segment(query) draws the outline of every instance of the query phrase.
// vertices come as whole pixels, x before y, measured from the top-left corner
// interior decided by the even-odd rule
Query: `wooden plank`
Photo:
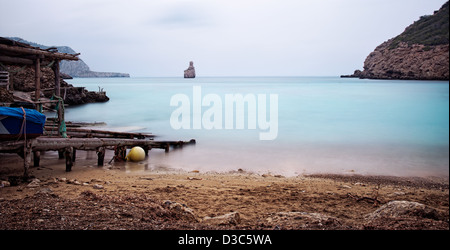
[[[99,126],[105,126],[108,125],[104,122],[81,122],[65,121],[66,127],[80,127]],[[53,117],[47,117],[46,124],[47,125],[53,125],[57,123],[57,118]],[[56,102],[58,101],[53,101]]]
[[[105,151],[105,147],[101,147],[97,148],[97,153],[98,159],[97,164],[98,166],[102,166],[104,165]]]
[[[12,57],[8,56],[0,55],[0,62],[10,63],[15,64],[19,64],[32,65],[34,64],[33,60],[24,58],[16,57]]]
[[[32,152],[31,145],[33,140],[26,140],[24,144],[24,142],[22,142],[24,157],[24,177],[28,178],[28,171],[31,164],[31,162],[32,156],[31,158]]]
[[[131,139],[135,137],[138,138],[144,138],[155,137],[155,135],[150,134],[146,133],[142,133],[124,132],[111,131],[103,130],[88,129],[82,128],[66,127],[67,132],[75,132],[93,134],[100,134],[115,136],[127,137]]]
[[[41,73],[40,64],[40,60],[38,57],[35,62],[35,101],[38,101],[40,98],[40,90],[41,86],[40,81]]]
[[[40,151],[33,151],[33,155],[34,167],[39,167],[40,163],[40,155],[41,155]]]
[[[140,147],[150,146],[150,148],[157,148],[166,149],[167,145],[176,147],[180,147],[181,145],[196,144],[195,140],[185,142],[183,141],[157,141],[141,139],[121,139],[99,138],[68,138],[38,137],[38,138],[30,140],[31,146],[33,151],[53,151],[60,150],[71,147],[82,150],[95,150],[100,147],[123,146],[127,147],[142,146]],[[24,145],[24,141],[8,141],[4,142],[0,142],[0,152],[14,152],[20,150]]]
[[[104,126],[107,124],[102,122],[96,123],[76,123],[66,122],[66,127],[77,128],[85,127],[96,126]],[[45,126],[52,127],[52,126],[56,126],[59,125],[55,122],[51,120],[49,122],[49,118],[47,118],[47,122],[46,122]]]
[[[66,135],[79,138],[90,138],[94,137],[103,138],[115,138],[132,139],[136,138],[139,139],[152,138],[157,137],[150,133],[144,133],[122,132],[111,131],[99,130],[89,129],[71,126],[66,124]],[[44,127],[45,131],[45,135],[56,135],[58,130],[58,124],[52,122],[50,123],[47,122]]]
[[[65,152],[64,152],[66,164],[66,172],[70,172],[72,168],[73,164],[73,152],[74,148],[70,147],[66,148],[65,147]]]
[[[24,141],[23,140],[17,141],[18,140],[13,140],[11,141],[6,141],[0,142],[0,151],[3,152],[17,152],[22,146],[22,149],[24,145]]]
[[[61,96],[60,89],[60,69],[59,60],[56,60],[52,67],[53,71],[54,71],[55,81],[55,95],[60,97]]]
[[[78,138],[108,138],[127,139],[134,139],[134,138],[138,139],[153,138],[153,136],[139,136],[122,134],[118,134],[98,133],[93,133],[77,132],[67,131],[66,134],[71,137]],[[53,130],[47,132],[51,135],[56,135],[55,131],[58,129],[54,128]]]

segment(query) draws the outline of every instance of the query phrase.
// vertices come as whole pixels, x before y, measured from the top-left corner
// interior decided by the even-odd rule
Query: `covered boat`
[[[0,107],[0,141],[23,139],[26,136],[27,139],[35,138],[43,134],[43,131],[46,119],[46,116],[42,114],[36,110],[24,108]]]

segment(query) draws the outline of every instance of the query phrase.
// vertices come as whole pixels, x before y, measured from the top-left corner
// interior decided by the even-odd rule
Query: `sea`
[[[107,129],[114,130],[152,133],[156,135],[155,140],[196,140],[196,144],[165,153],[162,149],[152,149],[143,163],[129,163],[127,171],[143,172],[164,169],[209,172],[231,172],[235,171],[288,176],[329,173],[334,174],[348,174],[435,177],[449,177],[449,81],[437,81],[375,80],[333,77],[198,77],[194,79],[185,79],[181,77],[132,77],[128,78],[76,78],[66,81],[75,86],[85,87],[91,91],[104,90],[109,98],[108,102],[83,105],[65,108],[66,121],[105,122]],[[244,97],[244,106],[233,103],[229,105],[227,97]],[[261,141],[261,134],[268,133],[270,129],[273,137]],[[244,124],[237,125],[238,116],[242,117]],[[179,126],[183,120],[186,126]]]

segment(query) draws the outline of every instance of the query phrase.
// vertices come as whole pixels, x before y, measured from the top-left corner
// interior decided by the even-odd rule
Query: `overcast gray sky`
[[[27,40],[47,45],[68,45],[81,54],[81,58],[95,71],[129,72],[132,76],[182,76],[190,60],[194,61],[198,76],[332,76],[351,73],[356,69],[362,69],[365,58],[379,44],[399,34],[422,15],[429,15],[442,6],[447,0],[146,0],[77,0],[70,1],[42,0],[0,0],[1,11],[0,20],[0,36],[17,36]]]

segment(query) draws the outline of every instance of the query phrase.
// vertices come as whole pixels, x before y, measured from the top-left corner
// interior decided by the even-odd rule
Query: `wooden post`
[[[9,89],[10,91],[14,91],[14,74],[12,73],[10,74],[9,85]]]
[[[57,113],[58,121],[58,133],[61,137],[62,135],[60,130],[63,123],[64,119],[63,103],[61,102],[59,102],[58,107]]]
[[[126,146],[118,146],[115,148],[115,152],[114,161],[119,162],[125,161],[126,159],[126,148],[127,150]]]
[[[40,158],[41,152],[39,151],[34,151],[33,153],[34,167],[39,167],[40,163]]]
[[[148,156],[149,150],[153,149],[152,148],[151,146],[147,145],[145,146],[143,146],[144,152],[145,152],[145,156]]]
[[[60,87],[60,71],[59,60],[55,60],[55,61],[52,67],[54,72],[55,80],[55,95],[59,97],[61,96]]]
[[[104,164],[105,153],[105,149],[104,147],[100,147],[97,149],[98,161],[98,166],[103,166]]]
[[[24,178],[28,178],[28,170],[30,166],[31,162],[32,149],[31,146],[31,140],[27,140],[25,141],[24,150]]]
[[[64,155],[65,150],[64,149],[60,149],[59,151],[58,149],[58,153],[59,159],[64,159],[65,156]]]
[[[40,59],[38,56],[35,61],[35,101],[39,101],[38,100],[40,97],[40,91],[41,87],[40,80],[41,75],[40,64]]]
[[[60,82],[60,71],[59,60],[55,60],[53,64],[52,68],[54,72],[55,85],[55,89],[54,92],[55,96],[61,97]],[[58,131],[61,127],[62,123],[63,120],[64,122],[64,114],[62,105],[64,104],[60,103],[59,103],[57,112],[58,120]]]
[[[73,148],[72,157],[72,161],[75,162],[76,158],[76,148]]]
[[[69,147],[65,149],[66,168],[66,172],[70,172],[72,168],[73,164],[72,158],[73,148],[71,147]]]

